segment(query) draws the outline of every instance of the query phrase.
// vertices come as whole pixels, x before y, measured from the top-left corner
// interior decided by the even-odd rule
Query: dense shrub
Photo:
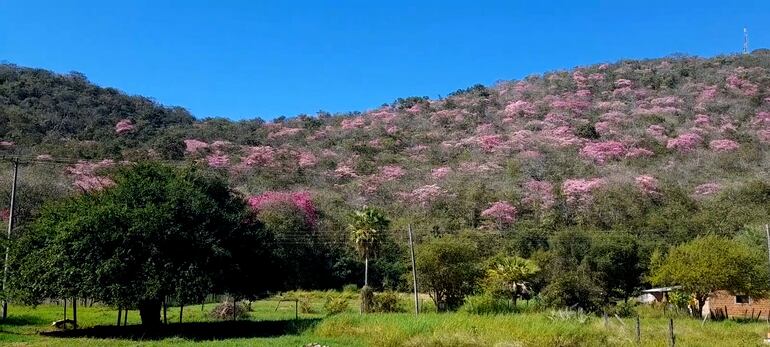
[[[397,292],[389,291],[384,292],[375,294],[374,299],[375,312],[391,313],[396,312],[402,312],[406,311],[403,305],[400,297]]]
[[[459,310],[463,312],[475,314],[499,314],[515,312],[515,308],[510,304],[508,300],[502,299],[489,294],[483,294],[479,295],[473,295],[465,297],[465,301]]]
[[[248,309],[246,305],[240,302],[233,303],[233,301],[224,301],[212,309],[210,313],[211,317],[217,319],[222,320],[243,319],[248,318]]]
[[[332,315],[339,314],[345,312],[349,306],[349,302],[344,296],[330,295],[327,296],[323,306],[324,310],[328,315]]]

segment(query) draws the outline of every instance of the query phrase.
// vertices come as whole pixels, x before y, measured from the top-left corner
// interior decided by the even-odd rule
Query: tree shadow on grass
[[[35,325],[39,325],[50,324],[51,322],[44,319],[40,317],[32,315],[10,315],[4,320],[0,320],[0,326],[14,326]]]
[[[321,319],[302,319],[298,320],[260,321],[235,321],[213,322],[183,323],[168,324],[155,329],[146,329],[140,325],[133,325],[120,327],[116,326],[99,326],[74,330],[42,332],[41,335],[60,338],[91,338],[145,340],[156,340],[175,337],[198,341],[239,338],[273,337],[285,335],[296,335],[315,326]]]

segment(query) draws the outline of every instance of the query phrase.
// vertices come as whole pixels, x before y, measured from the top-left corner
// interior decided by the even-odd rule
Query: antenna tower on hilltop
[[[743,50],[743,54],[748,54],[749,52],[749,46],[748,33],[747,28],[744,27],[743,31],[744,35]]]

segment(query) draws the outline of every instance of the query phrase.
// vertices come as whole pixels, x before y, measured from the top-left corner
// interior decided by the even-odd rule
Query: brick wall
[[[760,315],[762,319],[767,319],[770,315],[770,300],[766,299],[758,299],[750,298],[748,303],[736,303],[736,296],[726,291],[717,291],[710,296],[707,303],[707,308],[716,315],[724,314],[725,308],[729,318],[750,318],[753,313],[753,317]]]

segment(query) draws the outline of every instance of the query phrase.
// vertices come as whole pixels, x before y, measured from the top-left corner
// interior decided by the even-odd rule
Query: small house
[[[712,292],[704,305],[702,312],[702,316],[710,315],[712,317],[734,318],[765,319],[770,319],[770,299],[763,298],[761,299],[752,297],[748,295],[734,294],[724,290]]]

